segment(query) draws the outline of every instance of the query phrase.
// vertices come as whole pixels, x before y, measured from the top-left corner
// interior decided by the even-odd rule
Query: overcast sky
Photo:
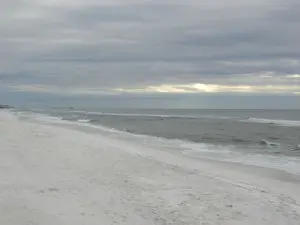
[[[246,95],[284,95],[299,96],[300,92],[300,0],[294,0],[87,0],[0,0],[0,83],[1,93],[25,93],[71,95],[107,95],[124,93],[129,94],[176,94],[197,93]]]

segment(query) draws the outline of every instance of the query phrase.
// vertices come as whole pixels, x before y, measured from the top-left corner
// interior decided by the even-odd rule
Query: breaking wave
[[[300,126],[300,121],[286,120],[279,120],[271,119],[255,118],[249,118],[245,120],[242,120],[242,122],[251,122],[256,123],[273,124],[283,126]]]

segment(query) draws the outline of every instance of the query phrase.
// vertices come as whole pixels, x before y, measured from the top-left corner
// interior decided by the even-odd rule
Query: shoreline
[[[0,174],[0,190],[2,194],[0,202],[0,223],[9,225],[33,223],[40,224],[139,224],[251,224],[298,224],[300,217],[300,183],[292,179],[279,179],[260,172],[260,168],[255,172],[249,167],[236,166],[224,163],[219,163],[208,160],[197,160],[177,154],[147,147],[127,140],[121,140],[98,133],[88,133],[73,128],[22,120],[9,111],[0,111],[0,143],[1,147],[0,156],[1,167]]]
[[[182,155],[182,157],[189,157],[196,158],[200,160],[210,161],[220,163],[245,167],[249,167],[255,170],[259,168],[260,171],[275,171],[280,174],[287,173],[287,176],[293,177],[297,180],[300,179],[300,158],[296,156],[288,155],[269,154],[261,152],[262,153],[248,153],[227,146],[211,145],[207,143],[200,143],[192,142],[187,140],[173,139],[168,138],[128,132],[126,131],[87,122],[80,120],[82,119],[74,120],[66,120],[62,117],[45,114],[35,114],[30,113],[25,115],[21,112],[21,117],[32,122],[36,122],[66,128],[75,129],[87,133],[95,133],[101,135],[108,136],[106,135],[112,136],[118,139],[129,139],[133,142],[144,145],[146,147],[168,151],[171,149],[172,153],[178,153]],[[229,153],[231,157],[227,157]]]

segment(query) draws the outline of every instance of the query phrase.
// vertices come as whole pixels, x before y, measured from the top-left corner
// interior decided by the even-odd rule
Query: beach
[[[24,119],[17,114],[9,111],[0,111],[0,224],[11,225],[31,225],[36,224],[51,225],[82,224],[96,225],[121,224],[125,225],[180,224],[197,225],[201,224],[244,225],[281,225],[285,224],[298,225],[300,220],[300,179],[298,175],[288,173],[280,170],[190,157],[181,153],[162,150],[126,139],[117,138],[104,132],[98,132],[81,127],[79,123],[65,122],[37,119]]]

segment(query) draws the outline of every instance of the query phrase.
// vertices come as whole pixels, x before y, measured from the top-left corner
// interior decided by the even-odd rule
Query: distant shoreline
[[[15,108],[9,105],[3,104],[5,105],[1,104],[0,105],[0,109],[10,109]]]

